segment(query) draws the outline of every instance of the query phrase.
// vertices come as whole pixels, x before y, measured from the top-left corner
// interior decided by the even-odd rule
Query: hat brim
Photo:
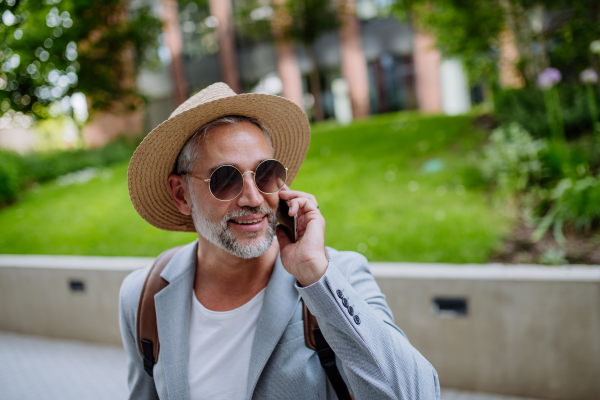
[[[195,228],[191,216],[182,214],[174,204],[168,182],[168,176],[173,173],[177,157],[186,141],[203,125],[218,118],[229,115],[241,115],[255,119],[265,125],[270,135],[275,158],[288,168],[287,184],[291,185],[305,158],[310,143],[310,126],[306,114],[293,102],[282,97],[264,94],[241,94],[204,103],[170,118],[151,131],[138,147],[132,156],[128,171],[128,184],[130,197],[135,209],[147,222],[160,229],[175,231],[194,232]]]

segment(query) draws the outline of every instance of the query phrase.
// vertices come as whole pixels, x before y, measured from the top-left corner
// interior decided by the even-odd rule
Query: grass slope
[[[383,261],[484,262],[508,231],[510,220],[506,212],[493,208],[479,188],[465,189],[461,173],[467,165],[466,156],[485,140],[485,134],[473,130],[470,117],[426,117],[411,113],[381,115],[343,128],[330,122],[314,126],[310,149],[301,171],[291,187],[315,194],[327,222],[327,244],[341,250],[359,250],[370,259]],[[154,256],[164,249],[194,240],[195,235],[162,231],[149,225],[138,216],[129,200],[126,179],[126,163],[102,170],[90,181],[62,186],[55,182],[43,185],[25,195],[22,201],[0,211],[0,253],[21,254],[65,254],[131,256]],[[436,172],[435,167],[444,166]]]

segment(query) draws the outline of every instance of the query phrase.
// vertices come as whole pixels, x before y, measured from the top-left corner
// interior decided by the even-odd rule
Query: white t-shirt
[[[208,399],[215,400],[223,399],[234,400],[246,398],[249,366],[252,344],[256,329],[258,317],[264,298],[265,288],[247,303],[236,309],[224,312],[217,312],[206,309],[198,300],[192,290],[192,305],[189,342],[189,364],[188,374],[190,400]]]

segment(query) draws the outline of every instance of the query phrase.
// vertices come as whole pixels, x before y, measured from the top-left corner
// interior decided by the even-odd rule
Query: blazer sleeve
[[[144,281],[150,267],[141,270],[137,270],[128,275],[123,282],[120,290],[119,307],[119,322],[122,339],[127,358],[127,362],[129,395],[129,399],[160,399],[156,390],[154,379],[147,374],[143,366],[143,359],[138,349],[136,341],[136,322],[138,303]]]
[[[323,335],[342,363],[342,372],[355,399],[384,399],[423,400],[440,399],[440,391],[437,373],[430,363],[410,344],[406,336],[394,323],[392,314],[380,289],[370,271],[367,258],[354,252],[339,252],[328,248],[330,261],[327,271],[319,281],[307,287],[296,287],[311,313],[316,317]]]

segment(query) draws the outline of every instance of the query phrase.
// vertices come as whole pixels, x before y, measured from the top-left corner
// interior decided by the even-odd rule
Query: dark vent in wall
[[[468,304],[466,298],[458,297],[435,297],[433,300],[433,313],[441,317],[463,317],[468,315]]]
[[[75,279],[71,279],[69,282],[69,287],[71,292],[78,292],[80,293],[85,291],[85,285],[83,281],[81,280]]]

